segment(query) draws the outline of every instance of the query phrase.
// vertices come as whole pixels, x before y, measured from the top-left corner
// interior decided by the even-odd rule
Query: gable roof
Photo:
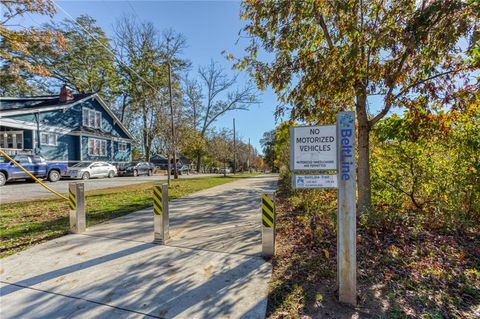
[[[90,93],[88,94],[74,94],[72,100],[65,102],[59,102],[59,95],[44,96],[22,97],[0,97],[0,114],[5,111],[22,110],[27,110],[50,107],[55,106],[67,106],[71,104],[75,104],[81,100],[82,100],[95,94]]]
[[[88,93],[86,94],[73,94],[73,99],[65,102],[60,102],[58,95],[46,96],[24,97],[0,97],[0,118],[10,116],[24,114],[28,114],[40,112],[44,112],[69,108],[75,105],[91,99],[96,100],[102,107],[113,119],[115,124],[119,126],[130,139],[135,139],[114,113],[97,93]]]

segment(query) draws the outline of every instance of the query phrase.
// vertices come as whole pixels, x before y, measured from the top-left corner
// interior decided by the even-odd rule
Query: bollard
[[[84,185],[85,184],[77,182],[73,182],[69,184],[69,201],[70,211],[69,215],[70,219],[70,231],[73,233],[80,233],[85,232],[86,228],[85,202]]]
[[[269,258],[273,256],[275,252],[275,203],[274,205],[275,197],[275,191],[267,191],[262,194],[261,202],[262,220],[262,255],[267,258]]]
[[[169,218],[168,195],[168,184],[164,183],[165,184],[158,184],[154,185],[153,192],[153,200],[154,204],[153,208],[154,216],[154,242],[161,244],[165,244],[169,237]]]

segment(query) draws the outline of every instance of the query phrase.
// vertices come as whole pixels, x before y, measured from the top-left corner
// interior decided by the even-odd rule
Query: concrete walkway
[[[171,241],[165,246],[153,245],[153,219],[151,210],[140,211],[91,228],[85,234],[64,236],[1,260],[0,279],[0,318],[261,318],[265,317],[268,287],[271,271],[271,265],[258,256],[261,248],[259,198],[261,190],[275,188],[276,176],[263,176],[221,185],[171,202]]]

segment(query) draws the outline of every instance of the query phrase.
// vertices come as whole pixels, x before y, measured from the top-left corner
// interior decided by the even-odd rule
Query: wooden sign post
[[[338,168],[337,173],[338,191],[337,204],[338,208],[337,223],[337,279],[339,295],[339,301],[353,305],[356,305],[356,176],[355,153],[355,112],[342,112],[337,115],[337,158]]]
[[[292,181],[293,188],[298,189],[333,188],[337,188],[338,195],[337,238],[337,280],[340,302],[356,305],[356,179],[355,148],[355,112],[339,112],[337,116],[337,125],[292,127],[290,131],[291,145],[290,168],[293,172],[304,171],[328,171],[337,170],[337,175],[302,174],[294,174]]]

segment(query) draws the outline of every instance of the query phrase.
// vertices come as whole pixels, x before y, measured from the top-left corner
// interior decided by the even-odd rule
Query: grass
[[[336,200],[334,191],[301,191],[291,192],[288,188],[289,183],[280,181],[277,193],[277,219],[276,254],[272,261],[273,269],[268,305],[268,318],[462,318],[469,319],[480,318],[480,226],[461,232],[446,232],[424,226],[398,223],[389,227],[364,222],[360,215],[357,227],[357,257],[358,307],[352,307],[338,303],[336,285]]]
[[[65,235],[69,232],[69,209],[66,201],[56,197],[23,202],[0,204],[0,258],[16,253],[36,244]],[[117,217],[148,207],[152,206],[152,187],[154,182],[131,185],[90,191],[86,192],[86,202],[87,226],[92,226]],[[255,176],[257,174],[242,174],[240,175],[224,177],[220,176],[173,180],[169,192],[169,199],[179,198],[192,193],[247,177]]]

